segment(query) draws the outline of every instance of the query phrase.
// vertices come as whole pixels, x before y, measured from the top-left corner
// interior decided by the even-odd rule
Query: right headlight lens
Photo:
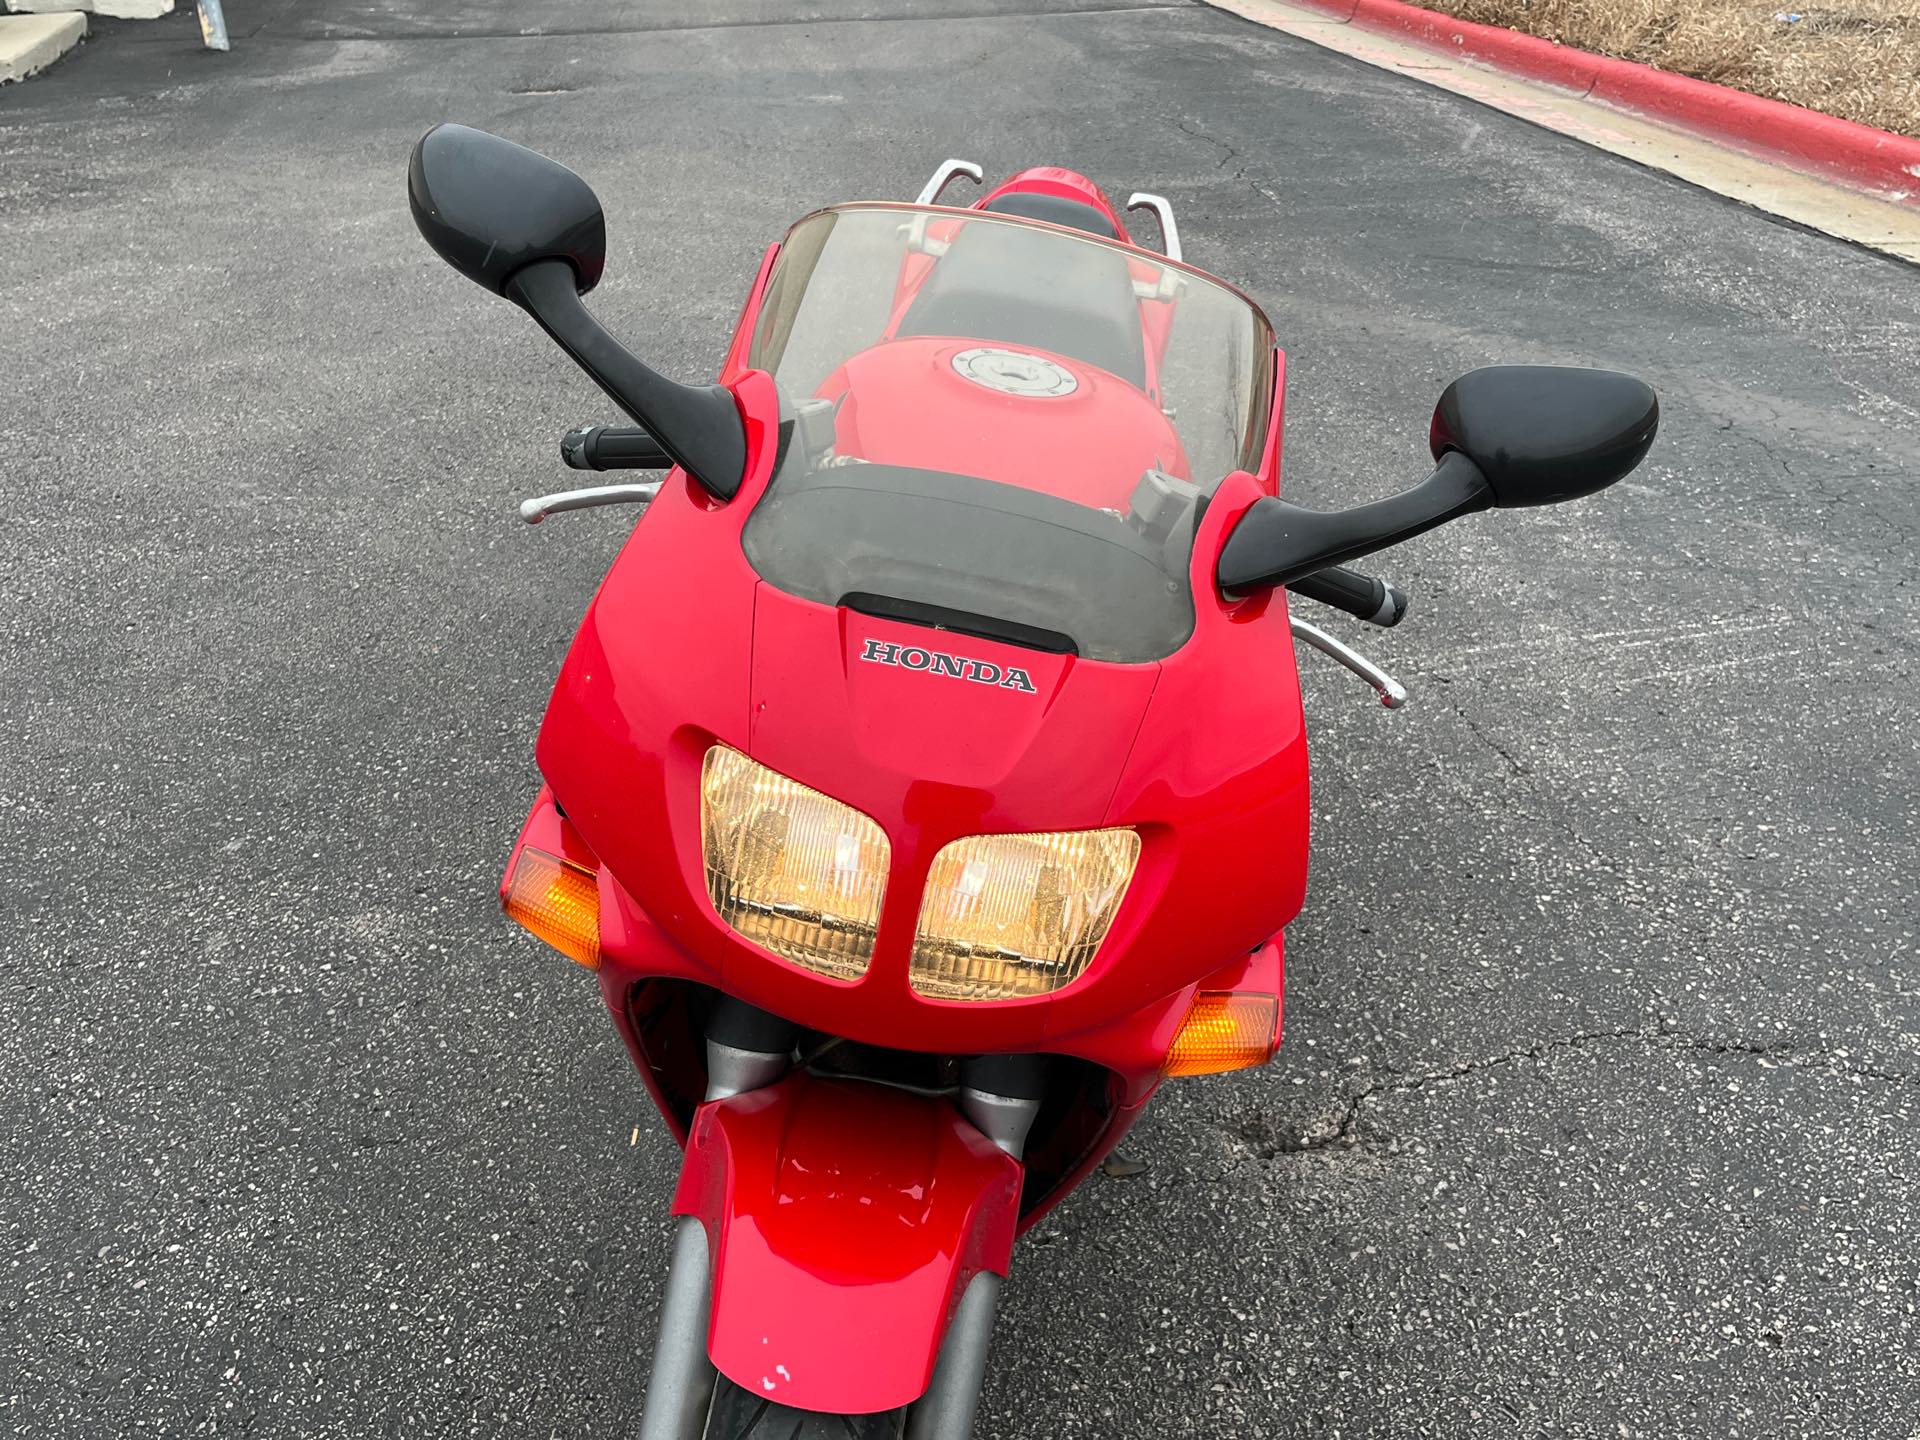
[[[1129,829],[968,837],[947,845],[934,857],[924,892],[910,971],[912,990],[923,996],[945,1000],[990,1001],[1045,994],[1071,983],[1084,972],[1106,935],[1131,880],[1140,852],[1140,836]]]
[[[716,745],[705,756],[701,784],[704,869],[710,898],[721,919],[738,934],[806,970],[841,980],[859,979],[871,961],[890,858],[890,844],[880,826],[861,812],[768,768],[727,747]]]

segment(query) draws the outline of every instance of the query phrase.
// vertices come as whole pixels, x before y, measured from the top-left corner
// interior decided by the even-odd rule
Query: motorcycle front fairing
[[[600,889],[600,978],[610,1009],[688,1153],[675,1208],[706,1225],[714,1265],[710,1357],[735,1382],[802,1407],[858,1413],[905,1404],[924,1383],[952,1308],[975,1273],[1004,1274],[1012,1235],[1096,1163],[1152,1091],[1193,992],[1256,983],[1279,1000],[1279,931],[1298,911],[1306,882],[1307,778],[1300,698],[1281,594],[1227,600],[1211,580],[1226,534],[1277,479],[1281,359],[1257,310],[1218,282],[1137,251],[1033,222],[914,207],[851,206],[808,217],[763,264],[724,373],[745,423],[749,465],[738,494],[722,504],[678,469],[670,474],[593,600],[557,681],[537,750],[554,802],[528,829],[560,827]],[[1064,1139],[1049,1182],[1038,1190],[942,1099],[798,1073],[768,1090],[707,1104],[648,1029],[645,1012],[660,984],[691,981],[829,1037],[940,1057],[1030,1051],[1084,1058],[1108,1077],[1097,1124]],[[1096,952],[1070,984],[1018,998],[960,1001],[923,994],[910,973],[929,875],[940,851],[970,837],[1116,829],[1138,834],[1138,861]],[[889,853],[870,957],[853,979],[815,973],[743,937],[717,911],[703,848],[702,768],[721,746],[865,816],[885,835]],[[766,1321],[772,1300],[831,1316],[843,1348],[799,1322]],[[991,288],[1010,258],[1022,260],[1011,298]]]

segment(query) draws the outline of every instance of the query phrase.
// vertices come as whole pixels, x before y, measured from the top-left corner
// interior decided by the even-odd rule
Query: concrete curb
[[[51,64],[78,43],[88,33],[86,16],[76,13],[0,16],[0,83],[22,80]]]
[[[1872,191],[1881,198],[1920,209],[1920,141],[1771,99],[1631,62],[1605,57],[1502,28],[1460,20],[1399,0],[1292,0],[1340,22],[1410,38],[1417,43],[1702,134],[1746,153],[1804,169]]]
[[[4,0],[7,9],[15,12],[42,13],[80,11],[117,19],[154,19],[172,12],[175,0]]]

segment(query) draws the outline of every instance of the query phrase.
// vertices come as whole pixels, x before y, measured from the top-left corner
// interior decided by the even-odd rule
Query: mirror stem
[[[541,260],[518,269],[506,282],[504,294],[531,314],[542,327],[603,390],[658,441],[669,457],[718,499],[732,499],[743,482],[746,463],[745,431],[732,393],[721,385],[694,387],[669,380],[643,363],[598,323],[579,298],[573,266],[564,260]]]
[[[1221,553],[1217,576],[1220,589],[1231,597],[1260,589],[1288,585],[1317,571],[1389,547],[1466,514],[1491,507],[1494,496],[1478,466],[1464,454],[1449,451],[1429,478],[1409,491],[1376,502],[1336,512],[1315,511],[1270,497],[1261,499],[1237,523]]]

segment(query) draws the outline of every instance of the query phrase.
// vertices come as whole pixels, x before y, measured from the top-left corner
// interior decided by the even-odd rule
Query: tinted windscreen
[[[1049,635],[1090,658],[1138,662],[1166,656],[1192,633],[1191,543],[1207,498],[1225,473],[1254,466],[1264,438],[1271,384],[1272,333],[1254,307],[1226,287],[1119,245],[989,214],[855,205],[811,216],[790,232],[770,282],[748,363],[774,374],[791,427],[779,469],[743,534],[748,558],[771,584],[825,604],[849,604],[1028,643]]]

